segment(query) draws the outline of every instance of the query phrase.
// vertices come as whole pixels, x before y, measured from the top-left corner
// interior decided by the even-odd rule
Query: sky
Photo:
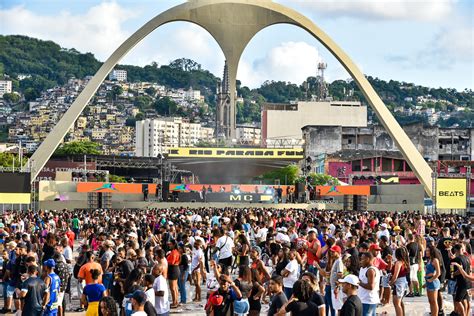
[[[309,18],[335,41],[351,58],[365,74],[387,80],[397,80],[435,88],[474,89],[474,0],[274,0],[280,4],[293,8]],[[78,1],[48,0],[27,1],[15,0],[0,0],[0,34],[7,35],[18,34],[53,41],[65,48],[74,48],[82,52],[92,52],[100,61],[105,61],[123,41],[140,27],[155,16],[184,1],[162,0],[82,0]],[[265,80],[278,80],[301,84],[307,77],[316,75],[318,62],[327,62],[326,80],[349,79],[349,75],[335,58],[315,39],[303,30],[291,25],[275,25],[263,30],[254,37],[242,55],[238,71],[238,79],[251,88],[259,87]],[[160,27],[141,41],[120,63],[144,66],[154,61],[161,65],[182,57],[193,59],[218,77],[223,75],[224,55],[211,36],[199,26],[184,22],[175,22]]]

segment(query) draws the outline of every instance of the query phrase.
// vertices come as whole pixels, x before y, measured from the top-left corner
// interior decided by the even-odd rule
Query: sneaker
[[[80,307],[76,309],[75,312],[84,312],[84,308]]]
[[[13,310],[9,309],[2,308],[0,311],[1,314],[5,314],[12,313],[12,311]]]
[[[415,293],[416,298],[417,297],[421,297],[423,295],[420,293]]]
[[[406,297],[411,298],[413,298],[415,295],[412,293],[410,293],[406,295]]]

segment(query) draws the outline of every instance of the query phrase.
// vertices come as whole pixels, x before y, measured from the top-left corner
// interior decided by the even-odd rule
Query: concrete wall
[[[349,126],[362,127],[367,126],[367,108],[364,106],[358,106],[359,102],[342,102],[353,106],[336,106],[331,104],[341,104],[337,102],[298,102],[298,111],[267,110],[267,139],[279,139],[283,138],[296,139],[300,139],[302,134],[301,128],[308,125],[333,126]]]
[[[322,127],[316,126],[306,127],[304,134],[305,146],[305,155],[316,156],[321,153],[329,154],[337,152],[342,149],[342,130],[341,126],[326,126]]]
[[[424,190],[422,185],[379,185],[377,188],[377,195],[370,196],[368,201],[369,207],[368,205],[369,210],[391,210],[396,211],[417,210],[424,211]]]

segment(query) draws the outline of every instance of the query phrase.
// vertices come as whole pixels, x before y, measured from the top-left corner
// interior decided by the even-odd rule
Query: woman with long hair
[[[249,260],[250,243],[244,231],[243,232],[242,230],[237,239],[237,245],[236,243],[237,253],[237,261],[240,266],[244,265],[249,266],[250,261]]]
[[[428,299],[430,305],[431,315],[438,315],[440,310],[438,304],[438,294],[440,287],[440,282],[439,277],[441,274],[441,267],[440,267],[442,260],[440,251],[433,246],[434,245],[429,245],[426,250],[425,254],[428,259],[425,269],[426,271],[425,275],[426,283],[426,288]]]
[[[395,309],[396,316],[405,316],[405,307],[403,302],[403,298],[406,294],[408,287],[407,275],[409,275],[409,266],[408,252],[405,247],[400,247],[395,250],[395,257],[397,260],[393,266],[391,271],[392,275],[389,283],[392,287],[393,295],[393,302]]]
[[[242,265],[239,267],[239,271],[238,278],[234,282],[241,292],[242,296],[240,300],[234,302],[234,310],[235,314],[240,315],[244,315],[248,313],[250,309],[249,299],[253,285],[252,282],[252,274],[249,266]]]
[[[317,305],[313,304],[311,300],[313,294],[313,290],[309,282],[303,280],[299,280],[294,283],[293,289],[293,295],[286,304],[282,306],[282,307],[276,315],[283,316],[288,313],[292,316],[296,316],[300,314],[307,315],[319,315]]]
[[[111,297],[109,296],[105,296],[107,297],[102,297],[102,298],[99,302],[99,306],[98,315],[101,316],[118,316],[118,313],[116,304],[115,300]]]
[[[181,260],[181,256],[177,248],[177,242],[174,240],[170,240],[168,243],[168,248],[170,251],[166,259],[168,263],[168,274],[167,278],[168,278],[170,290],[172,298],[172,304],[169,308],[176,308],[179,306],[178,297],[179,296],[178,289],[178,279],[180,275],[180,271],[179,266]]]
[[[272,272],[272,276],[277,275],[281,275],[281,273],[286,266],[289,262],[288,256],[289,252],[289,248],[285,247],[282,247],[278,252],[276,257],[276,261],[274,267],[274,271]]]

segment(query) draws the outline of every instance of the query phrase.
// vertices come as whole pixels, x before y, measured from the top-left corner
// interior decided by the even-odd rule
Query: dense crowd
[[[280,210],[251,207],[246,209],[226,208],[127,210],[72,210],[28,212],[4,212],[0,224],[0,277],[3,286],[4,308],[0,312],[6,314],[15,312],[19,315],[63,315],[70,310],[71,286],[77,286],[80,302],[78,311],[85,311],[87,315],[168,315],[170,311],[184,305],[206,301],[204,308],[207,315],[261,315],[315,315],[376,315],[377,306],[391,304],[395,315],[405,315],[404,298],[426,295],[432,315],[444,315],[443,290],[454,297],[454,315],[469,316],[470,312],[474,235],[474,219],[455,215],[423,215],[413,212],[402,213],[301,210],[296,209]]]

